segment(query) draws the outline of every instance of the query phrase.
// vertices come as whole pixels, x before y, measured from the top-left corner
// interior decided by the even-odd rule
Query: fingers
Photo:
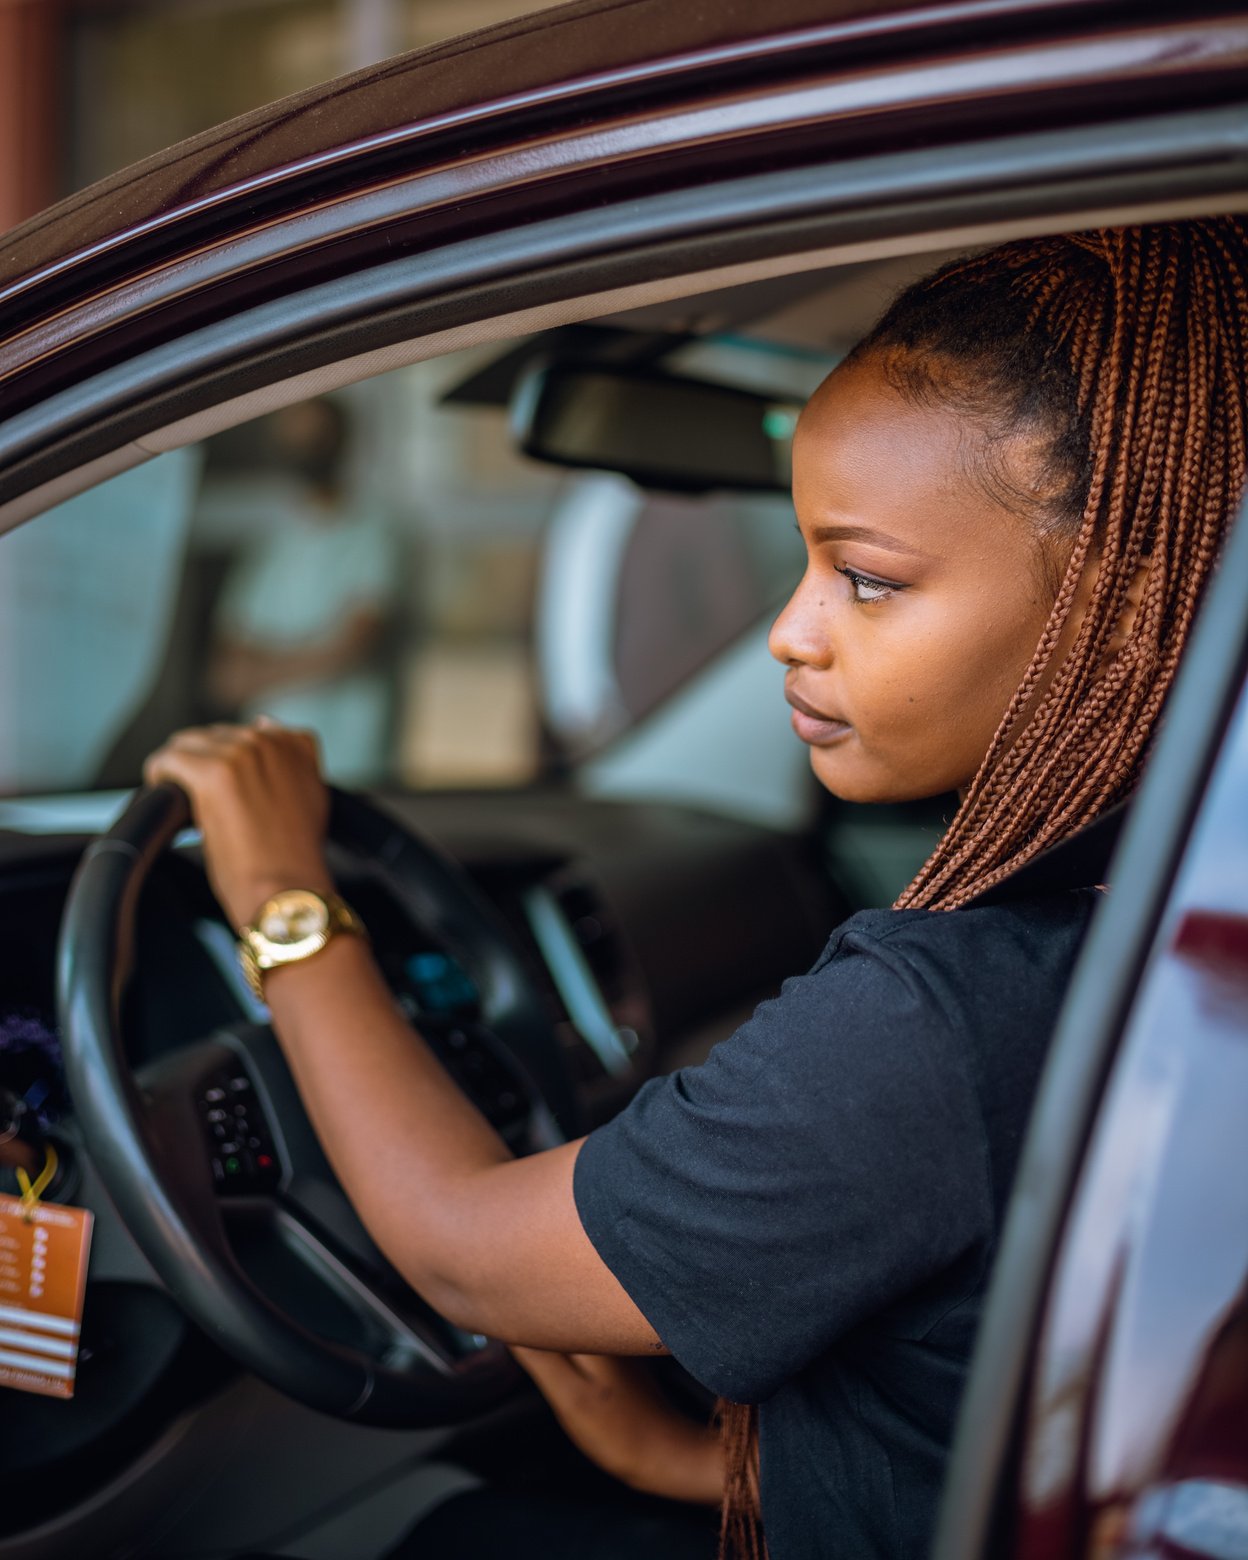
[[[167,779],[179,784],[194,797],[199,788],[223,772],[249,773],[259,778],[269,769],[294,761],[310,766],[319,774],[319,750],[316,735],[310,731],[284,727],[270,717],[262,716],[254,725],[215,724],[176,731],[163,746],[148,757],[143,766],[143,780],[150,785]]]
[[[311,732],[286,727],[271,719],[251,725],[216,724],[177,731],[144,765],[143,776],[149,785],[170,780],[187,791],[195,823],[202,832],[205,863],[213,889],[234,925],[242,925],[270,893],[283,886],[329,887],[329,879],[322,848],[329,815],[329,797],[319,773],[317,740]]]
[[[313,729],[305,728],[287,727],[275,718],[266,714],[260,714],[256,718],[252,729],[257,729],[282,733],[314,760],[320,770],[320,743],[318,734]]]

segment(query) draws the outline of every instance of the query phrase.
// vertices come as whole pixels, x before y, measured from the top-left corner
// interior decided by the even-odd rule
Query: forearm
[[[669,1498],[714,1504],[721,1499],[724,1476],[723,1442],[719,1427],[693,1421],[665,1398],[644,1361],[589,1353],[559,1354],[544,1350],[517,1348],[512,1353],[541,1389],[570,1439],[601,1468],[635,1489]]]
[[[276,1031],[319,1139],[349,1198],[384,1254],[434,1308],[464,1329],[546,1349],[584,1349],[617,1354],[665,1352],[653,1329],[598,1256],[576,1216],[572,1180],[579,1142],[516,1159],[400,1014],[364,942],[344,935],[311,959],[266,977],[266,988]]]
[[[363,941],[341,936],[314,959],[266,977],[266,992],[276,1028],[312,1123],[348,1196],[379,1245],[419,1291],[441,1308],[454,1307],[454,1295],[471,1277],[463,1238],[474,1195],[474,1179],[490,1168],[513,1160],[510,1151],[399,1012]]]
[[[633,1467],[616,1474],[633,1488],[645,1493],[702,1504],[717,1505],[722,1501],[724,1477],[724,1454],[722,1436],[716,1427],[701,1425],[674,1414],[669,1426],[646,1443]]]
[[[623,1355],[663,1351],[654,1329],[598,1254],[580,1221],[572,1183],[579,1142],[516,1159],[404,1020],[362,939],[339,936],[313,957],[269,973],[265,986],[275,1028],[312,1123],[346,1193],[390,1261],[434,1307],[466,1329],[539,1348]],[[144,765],[148,783],[170,780],[187,789],[202,836],[210,883],[233,925],[243,925],[274,892],[297,887],[332,892],[323,847],[330,802],[317,771],[315,738],[261,718],[254,726],[193,728],[177,734]]]

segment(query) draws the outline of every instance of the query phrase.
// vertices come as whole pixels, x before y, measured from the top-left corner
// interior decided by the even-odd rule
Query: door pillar
[[[0,0],[0,234],[21,222],[55,200],[59,194],[60,53],[62,14],[61,0]]]

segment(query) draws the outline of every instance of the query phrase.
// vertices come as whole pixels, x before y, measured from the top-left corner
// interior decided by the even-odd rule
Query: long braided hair
[[[1132,791],[1244,482],[1248,417],[1248,226],[1238,217],[1042,237],[948,264],[901,294],[850,357],[873,357],[897,392],[913,403],[951,409],[966,420],[972,473],[1000,503],[1031,521],[1051,576],[1054,601],[1043,635],[960,807],[930,858],[895,903],[898,909],[956,910],[1048,847],[1089,823]],[[759,1560],[766,1554],[759,1520],[757,1415],[751,1406],[719,1403],[726,1470],[720,1556]],[[1096,577],[1068,651],[1056,654],[1089,569]],[[1034,458],[1019,461],[1020,437]]]

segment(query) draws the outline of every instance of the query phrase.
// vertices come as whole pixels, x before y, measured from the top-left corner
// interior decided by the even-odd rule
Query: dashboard
[[[788,975],[807,967],[844,911],[809,840],[681,807],[592,801],[553,791],[380,797],[401,822],[426,833],[461,862],[511,933],[546,1006],[574,1087],[579,1131],[609,1119],[650,1075],[700,1058]],[[181,1315],[117,1219],[77,1136],[61,1063],[54,1004],[56,942],[62,907],[86,837],[0,831],[0,934],[6,954],[0,985],[0,1085],[18,1094],[65,1150],[66,1176],[53,1195],[94,1208],[96,1220],[77,1394],[69,1405],[10,1392],[0,1419],[0,1531],[20,1531],[40,1502],[88,1492],[127,1464],[177,1415],[215,1392],[237,1367]],[[233,936],[209,891],[193,842],[170,852],[150,877],[139,908],[135,971],[122,1001],[130,1064],[137,1069],[215,1032],[265,1021],[234,959]],[[335,863],[339,888],[361,914],[394,997],[455,1077],[518,1153],[551,1141],[522,1070],[488,1033],[475,980],[453,949],[438,944],[359,863]],[[223,1076],[218,1098],[203,1100],[203,1145],[222,1194],[243,1190],[241,1169],[269,1174],[261,1160],[276,1155],[262,1119],[227,1116],[242,1097]]]

